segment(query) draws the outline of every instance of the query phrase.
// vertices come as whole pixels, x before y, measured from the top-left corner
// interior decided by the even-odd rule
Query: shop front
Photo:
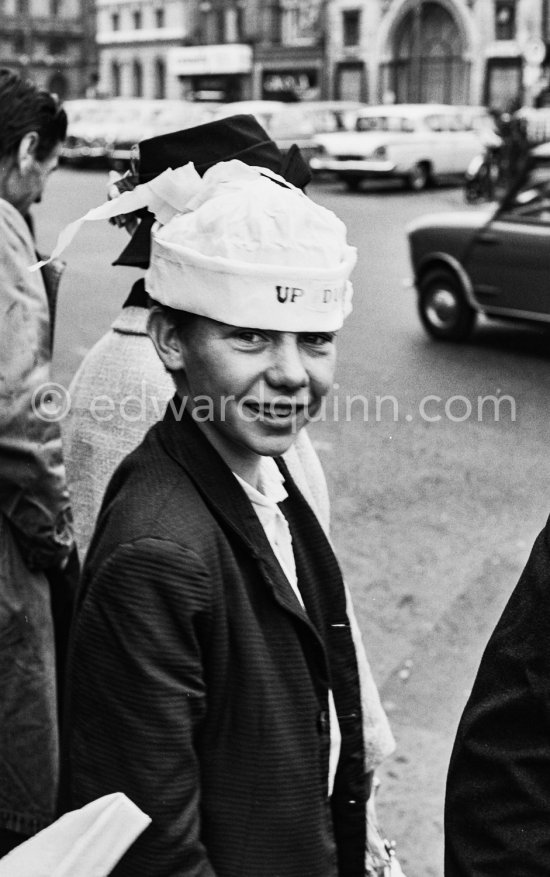
[[[244,100],[251,96],[252,50],[250,46],[243,44],[221,44],[171,48],[168,53],[168,75],[172,82],[177,81],[179,97],[188,100],[206,100],[222,102]]]
[[[267,100],[295,101],[302,100],[314,100],[320,98],[321,88],[319,70],[314,68],[298,69],[263,70],[261,88],[261,98]]]

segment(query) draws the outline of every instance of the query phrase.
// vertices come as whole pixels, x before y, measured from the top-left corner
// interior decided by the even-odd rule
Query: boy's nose
[[[306,386],[309,382],[309,376],[302,359],[296,338],[290,337],[278,344],[273,356],[273,360],[268,369],[266,375],[269,385],[279,388],[281,387],[295,389]]]

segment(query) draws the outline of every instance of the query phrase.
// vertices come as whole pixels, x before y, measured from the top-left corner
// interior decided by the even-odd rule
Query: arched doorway
[[[463,58],[464,47],[462,35],[454,18],[446,8],[435,2],[421,2],[405,15],[395,29],[392,44],[392,60],[386,65],[384,91],[394,93],[396,102],[432,102],[458,104],[469,103],[469,64]]]

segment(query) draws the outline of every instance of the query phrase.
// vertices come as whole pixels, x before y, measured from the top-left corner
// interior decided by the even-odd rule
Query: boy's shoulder
[[[185,468],[172,458],[159,440],[157,426],[150,429],[142,443],[123,460],[115,472],[107,488],[98,520],[94,542],[100,541],[107,554],[118,545],[149,537],[163,539],[181,544],[196,544],[212,526],[212,515],[194,481]]]

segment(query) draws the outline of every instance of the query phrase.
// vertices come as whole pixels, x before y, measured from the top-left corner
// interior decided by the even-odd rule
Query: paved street
[[[350,194],[336,183],[315,183],[309,195],[337,212],[348,226],[350,242],[359,248],[359,263],[354,275],[355,312],[340,334],[338,383],[323,420],[309,428],[329,477],[333,506],[333,537],[355,599],[373,668],[398,741],[397,753],[381,772],[379,815],[388,834],[395,839],[407,877],[442,875],[442,807],[445,773],[454,732],[486,639],[517,579],[532,542],[549,512],[549,334],[537,329],[482,323],[467,345],[437,344],[426,337],[416,316],[413,292],[402,284],[410,271],[404,231],[406,223],[425,212],[464,208],[460,189],[442,187],[419,195],[393,188]],[[66,384],[85,351],[108,327],[137,272],[109,266],[126,240],[125,233],[104,224],[85,227],[64,255],[69,265],[60,290],[54,376]],[[106,173],[63,169],[53,176],[43,203],[35,211],[39,245],[44,252],[50,249],[61,226],[105,198]],[[490,403],[477,410],[480,397],[502,397],[498,420]]]

